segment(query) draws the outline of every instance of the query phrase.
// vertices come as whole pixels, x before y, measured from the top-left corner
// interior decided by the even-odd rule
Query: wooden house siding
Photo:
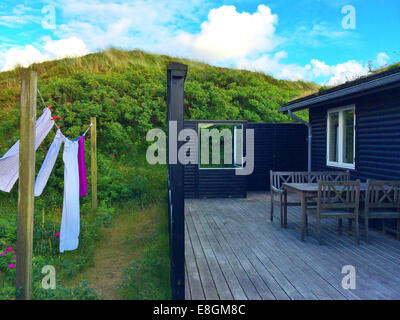
[[[243,176],[235,175],[235,170],[225,169],[199,169],[197,164],[189,164],[185,165],[184,174],[184,180],[185,198],[205,198],[246,197],[247,191],[269,190],[269,174],[270,170],[279,171],[303,171],[307,169],[307,128],[304,124],[286,123],[245,123],[244,129],[254,129],[254,170],[252,174],[247,176]],[[205,121],[185,120],[184,129],[192,129],[197,132],[198,123]],[[197,153],[190,156],[195,158],[199,155]]]
[[[184,182],[185,198],[217,198],[240,197],[245,198],[247,194],[246,176],[236,175],[234,169],[199,169],[199,165],[190,163],[184,166]],[[212,122],[214,121],[207,121],[185,120],[184,125],[184,129],[192,129],[198,132],[198,123]],[[193,159],[198,158],[198,150],[196,153],[189,156]],[[246,129],[246,122],[239,122],[243,124],[243,128]],[[213,122],[220,123],[219,121],[215,121]]]
[[[350,170],[352,178],[360,179],[364,181],[367,179],[384,180],[400,180],[400,90],[395,90],[388,90],[382,93],[345,100],[327,105],[323,107],[315,107],[310,109],[309,117],[312,128],[313,141],[312,142],[312,169],[316,171],[323,170],[341,170],[340,168],[330,167],[326,165],[326,157],[327,139],[326,135],[327,117],[327,109],[355,104],[356,108],[356,139],[355,170]]]

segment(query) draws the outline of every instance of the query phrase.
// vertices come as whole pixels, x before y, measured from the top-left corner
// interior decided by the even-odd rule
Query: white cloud
[[[27,67],[33,63],[38,63],[49,60],[60,59],[66,57],[73,57],[80,56],[90,53],[83,41],[75,36],[67,39],[55,40],[47,39],[43,47],[42,51],[31,45],[27,45],[24,47],[14,47],[6,51],[0,52],[0,62],[2,66],[2,71],[10,70],[20,65],[20,66]]]
[[[27,67],[31,64],[37,62],[42,62],[50,59],[50,56],[42,54],[40,51],[31,45],[27,45],[22,48],[12,48],[7,51],[4,55],[4,64],[2,70],[3,71],[11,70],[19,65],[24,66],[22,67]]]
[[[174,53],[169,45],[170,41],[176,36],[176,32],[182,27],[195,23],[199,23],[198,18],[211,6],[206,0],[190,0],[186,1],[176,0],[158,0],[115,2],[96,0],[90,0],[86,1],[74,0],[67,1],[55,0],[62,13],[65,23],[58,25],[54,35],[60,38],[78,36],[83,39],[90,50],[103,49],[110,46],[114,46],[129,49],[136,48],[156,52],[160,51]]]
[[[378,54],[376,61],[378,65],[378,67],[382,67],[386,65],[387,65],[390,60],[390,57],[384,52],[382,52]]]
[[[245,58],[240,60],[236,66],[240,69],[246,69],[246,70],[262,72],[273,76],[280,79],[295,80],[310,79],[309,71],[311,67],[310,65],[302,66],[295,64],[286,64],[281,62],[281,60],[287,58],[288,54],[284,51],[280,51],[272,55],[265,54],[256,59],[251,59]]]
[[[280,62],[281,59],[287,58],[287,53],[284,51],[280,51],[272,55],[266,54],[262,55],[256,59],[242,58],[237,61],[236,67],[240,69],[244,69],[252,71],[256,71],[263,72],[269,74],[275,74],[278,72],[282,65]]]
[[[360,35],[356,32],[340,29],[335,28],[325,23],[321,23],[319,24],[315,24],[311,27],[302,25],[303,26],[296,26],[295,30],[287,29],[289,30],[283,30],[282,32],[285,38],[285,42],[289,45],[296,46],[300,45],[310,47],[317,47],[332,46],[336,44],[354,46],[355,42],[357,42]]]
[[[272,13],[270,8],[264,5],[259,5],[256,13],[243,12],[239,13],[234,6],[224,6],[210,11],[207,20],[202,23],[200,31],[196,34],[183,32],[174,39],[175,43],[182,47],[182,52],[187,56],[222,65],[232,65],[238,68],[254,71],[259,71],[270,74],[279,79],[298,80],[305,80],[323,82],[330,85],[336,85],[356,78],[368,74],[368,68],[361,63],[353,60],[334,65],[329,65],[318,59],[312,59],[307,65],[301,65],[283,62],[289,55],[284,51],[272,52],[282,40],[275,33],[275,27],[278,22],[278,16]],[[322,37],[334,40],[349,36],[346,32],[339,31],[335,32],[322,25],[315,25],[306,39],[317,39]],[[385,57],[381,56],[381,60]]]
[[[1,51],[0,52],[0,66],[4,66],[6,59],[6,53]],[[2,70],[1,68],[0,70]]]
[[[325,62],[317,60],[318,59],[312,59],[310,63],[311,63],[311,65],[310,69],[312,69],[312,73],[315,77],[319,77],[321,76],[325,77],[330,76],[333,74],[334,74],[335,66],[330,66],[325,63]]]
[[[42,39],[42,46],[5,47],[0,44],[0,69],[8,70],[19,64],[26,66],[34,62],[73,56],[80,56],[95,50],[113,46],[129,49],[136,48],[154,52],[199,59],[220,66],[233,66],[243,69],[265,72],[281,79],[299,80],[312,80],[329,84],[338,84],[368,73],[368,69],[363,62],[352,60],[337,64],[329,64],[317,57],[302,65],[285,62],[289,54],[277,47],[284,41],[292,45],[318,46],[326,42],[331,44],[338,40],[355,39],[351,32],[332,29],[329,25],[317,24],[312,27],[299,27],[291,34],[280,33],[285,39],[276,35],[276,27],[278,23],[278,18],[267,5],[258,5],[256,12],[238,12],[235,6],[223,6],[209,10],[211,5],[208,0],[142,0],[136,1],[82,0],[52,0],[52,4],[57,7],[64,23],[57,26],[54,36],[62,40]],[[32,20],[35,13],[34,9],[18,4],[8,17],[1,16],[3,24],[21,25]],[[385,52],[380,52],[373,62],[374,67],[387,64],[390,59]],[[182,29],[200,25],[200,30],[196,33],[183,32]],[[207,19],[199,21],[205,15]],[[36,16],[37,24],[40,16]]]
[[[40,22],[40,18],[37,14],[33,14],[35,13],[33,8],[24,6],[23,4],[19,4],[12,8],[12,13],[13,14],[9,15],[2,14],[0,18],[0,25],[2,25],[11,28],[18,28],[24,25],[31,23],[38,23]]]
[[[237,12],[235,6],[223,6],[219,8],[211,10],[208,15],[208,20],[202,23],[200,32],[196,34],[191,34],[183,31],[176,39],[179,42],[186,48],[191,56],[199,57],[212,62],[245,57],[249,55],[272,50],[278,44],[279,40],[275,33],[275,26],[278,21],[277,15],[271,13],[270,8],[264,5],[259,5],[257,11],[252,14],[245,12],[241,13]]]
[[[14,15],[22,15],[28,12],[32,12],[33,10],[33,8],[25,6],[24,4],[19,4],[15,6],[12,11]]]
[[[324,62],[317,59],[312,59],[309,64],[303,66],[295,64],[290,64],[284,63],[280,60],[287,58],[287,52],[281,51],[271,56],[266,54],[255,60],[248,59],[244,59],[238,62],[237,68],[255,71],[259,71],[270,74],[279,79],[294,80],[306,80],[311,81],[322,78],[325,79],[325,84],[330,85],[336,85],[353,80],[361,76],[368,74],[368,68],[357,61],[352,60],[336,65],[329,65]]]
[[[279,69],[277,72],[274,76],[279,79],[294,80],[312,80],[312,78],[310,75],[310,71],[311,67],[309,64],[303,67],[296,64],[281,64],[283,65],[279,65]]]
[[[80,39],[76,37],[72,37],[68,39],[55,40],[51,40],[47,41],[44,47],[45,50],[52,54],[55,59],[59,59],[67,57],[72,57],[81,56],[85,55],[89,53],[89,51],[84,42]]]
[[[327,84],[330,85],[337,85],[349,81],[354,80],[359,77],[367,75],[369,71],[367,66],[362,66],[359,62],[352,60],[343,63],[335,66],[331,66],[331,76]]]
[[[361,76],[366,76],[369,72],[369,68],[367,64],[363,64],[355,60],[351,60],[346,62],[331,66],[328,65],[323,62],[313,59],[311,62],[313,75],[317,77],[320,76],[328,76],[329,80],[325,84],[332,85],[337,85],[349,81],[353,80]],[[381,67],[385,65],[389,62],[390,58],[385,52],[380,52],[372,63]]]
[[[122,18],[117,21],[108,25],[104,29],[100,26],[86,22],[75,21],[65,25],[61,25],[56,34],[75,37],[73,35],[79,34],[78,30],[82,30],[82,35],[92,50],[103,49],[110,46],[114,46],[126,48],[130,48],[136,42],[132,36],[129,36],[129,31],[133,20],[126,18]]]

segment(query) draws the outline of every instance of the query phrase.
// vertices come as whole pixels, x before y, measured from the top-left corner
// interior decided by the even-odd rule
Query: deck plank
[[[186,278],[189,284],[190,288],[190,293],[191,299],[196,300],[205,300],[205,297],[201,281],[199,272],[197,267],[197,263],[194,255],[190,237],[191,232],[189,232],[186,221],[185,222],[185,265],[187,273],[186,274]]]
[[[248,273],[242,265],[240,260],[229,246],[227,242],[223,237],[221,233],[216,234],[216,238],[222,249],[224,254],[231,266],[248,299],[255,300],[261,300],[261,297],[258,292],[254,285],[250,279]]]
[[[240,246],[240,242],[236,242],[239,244],[241,250],[247,254],[248,258],[256,270],[258,274],[270,290],[273,296],[278,299],[284,300],[288,300],[289,298],[285,291],[280,287],[279,283],[275,280],[273,276],[263,264],[255,255],[252,251],[247,248]],[[222,232],[215,226],[215,222],[213,220],[209,220],[210,224],[212,229],[217,233]],[[199,216],[199,221],[204,221],[208,218],[205,216]]]
[[[189,229],[192,245],[193,251],[197,264],[199,274],[204,292],[205,298],[208,300],[215,300],[219,299],[218,291],[217,290],[210,270],[208,264],[207,260],[210,257],[206,257],[201,246],[199,238],[192,221],[190,214],[189,216],[185,216],[185,220],[188,226],[188,231]]]
[[[193,225],[198,235],[200,243],[202,247],[204,254],[207,258],[207,261],[215,286],[218,295],[221,300],[232,300],[233,296],[222,272],[217,259],[212,248],[207,236],[202,227],[201,223],[197,223]],[[187,218],[190,220],[193,218],[191,216]]]
[[[331,221],[330,231],[328,228],[323,228],[323,238],[325,246],[319,246],[316,241],[316,238],[312,236],[306,239],[316,245],[314,250],[318,251],[322,250],[321,255],[325,251],[329,252],[329,257],[333,259],[329,262],[339,270],[340,270],[342,266],[347,264],[354,265],[359,272],[357,276],[359,285],[358,292],[359,297],[363,299],[367,299],[371,296],[370,291],[376,299],[391,298],[390,295],[398,290],[395,286],[391,285],[389,281],[394,281],[395,283],[399,280],[391,274],[386,272],[380,260],[374,255],[366,259],[359,255],[359,251],[363,252],[370,250],[368,245],[366,245],[362,248],[354,243],[354,238],[350,236],[345,237],[343,236],[339,236],[336,229]],[[386,289],[385,284],[392,287],[389,296],[385,293]],[[300,232],[300,221],[296,221],[297,225],[297,231]],[[396,275],[398,272],[398,266],[396,270],[391,269]],[[386,273],[386,277],[382,277],[382,273]],[[294,214],[298,213],[294,210]],[[370,262],[374,260],[374,264]],[[297,242],[292,243],[296,244]]]
[[[335,289],[322,277],[316,272],[310,272],[312,269],[298,257],[294,254],[287,255],[284,250],[288,245],[280,243],[279,238],[274,241],[270,238],[266,240],[264,235],[255,237],[252,235],[259,235],[256,229],[250,229],[249,232],[242,231],[242,237],[247,239],[254,249],[256,245],[262,250],[269,253],[268,254],[277,266],[282,270],[291,275],[292,281],[296,282],[300,282],[300,284],[306,292],[304,296],[309,299],[309,291],[311,291],[314,298],[327,300],[330,299],[344,299],[343,295]],[[240,206],[240,202],[236,202],[230,205]],[[272,248],[267,244],[273,243],[274,248]],[[243,217],[243,224],[246,222],[245,217]],[[307,277],[302,277],[303,274],[307,274]]]
[[[281,229],[279,217],[271,223],[269,219],[270,202],[268,193],[249,193],[248,199],[191,199],[185,201],[185,245],[186,273],[185,284],[186,299],[311,299],[400,299],[400,242],[389,235],[384,235],[374,230],[370,230],[371,244],[367,245],[363,238],[363,224],[360,223],[361,245],[356,245],[353,236],[347,232],[347,224],[343,223],[343,235],[337,233],[337,223],[334,219],[324,221],[322,232],[323,245],[319,245],[314,231],[315,221],[309,218],[309,232],[304,243],[300,241],[301,220],[300,207],[288,207],[288,229]],[[340,284],[344,276],[340,269],[345,265],[352,265],[356,267],[357,286],[356,290],[344,290]],[[279,212],[277,206],[274,212]]]
[[[215,254],[218,258],[218,262],[221,269],[224,275],[231,292],[235,300],[246,300],[247,296],[242,288],[240,283],[237,278],[219,243],[215,237],[215,236],[211,231],[210,226],[203,220],[198,219],[199,223],[202,224],[204,230],[205,230],[208,237],[211,245]],[[198,217],[202,217],[201,213]]]
[[[251,263],[246,255],[242,250],[238,249],[236,245],[235,246],[236,241],[230,241],[224,237],[227,243],[246,271],[250,279],[257,291],[261,298],[267,300],[276,299],[267,285],[264,282]],[[225,235],[218,231],[216,231],[220,234]],[[211,223],[212,227],[215,224]]]
[[[305,247],[306,251],[313,247],[311,254],[318,251],[320,255],[324,255],[324,257],[331,265],[330,270],[334,265],[337,270],[340,270],[343,265],[350,264],[354,265],[358,270],[365,271],[358,274],[359,280],[359,296],[364,299],[368,298],[368,294],[365,293],[370,290],[374,290],[381,287],[381,283],[376,281],[374,278],[380,277],[381,270],[377,273],[369,275],[365,275],[365,272],[369,272],[370,267],[366,268],[364,263],[360,265],[360,257],[356,255],[355,251],[360,247],[354,244],[354,239],[350,237],[344,241],[346,245],[339,245],[343,238],[337,236],[337,230],[326,231],[326,238],[324,234],[325,241],[327,242],[326,245],[320,246],[317,243],[315,238],[307,238],[307,241],[312,242],[312,246],[309,245]],[[377,298],[379,298],[380,291],[378,289],[377,294]],[[292,245],[298,244],[300,242],[294,241]],[[300,224],[296,233],[300,232]],[[325,252],[329,252],[329,255],[326,255]],[[334,240],[330,240],[331,236]],[[325,268],[329,269],[329,265]],[[376,257],[372,260],[375,261]]]

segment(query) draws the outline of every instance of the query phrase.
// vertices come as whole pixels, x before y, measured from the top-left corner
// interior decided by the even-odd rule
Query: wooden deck
[[[309,234],[304,242],[300,242],[300,209],[296,207],[288,207],[288,229],[281,229],[278,216],[271,224],[269,217],[269,196],[264,193],[250,193],[247,199],[195,199],[185,200],[185,247],[186,269],[186,299],[348,299],[400,299],[400,242],[389,236],[370,230],[370,244],[366,245],[363,225],[360,223],[361,245],[356,245],[354,239],[347,231],[347,223],[343,223],[344,234],[338,235],[336,221],[322,221],[323,245],[318,245],[315,235],[315,220],[309,217]],[[344,276],[341,272],[344,265],[353,265],[356,270],[356,290],[344,290],[341,284]],[[277,206],[275,212],[279,211]]]

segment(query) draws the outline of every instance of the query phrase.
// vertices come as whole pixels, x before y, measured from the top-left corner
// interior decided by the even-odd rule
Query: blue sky
[[[282,79],[302,79],[315,81],[321,84],[337,84],[368,73],[368,63],[375,68],[400,61],[400,0],[271,0],[265,1],[157,0],[123,1],[92,0],[6,1],[0,3],[0,70],[9,70],[17,64],[27,65],[33,62],[85,54],[113,46],[128,49],[137,48],[152,52],[190,58],[216,65],[261,71]]]

